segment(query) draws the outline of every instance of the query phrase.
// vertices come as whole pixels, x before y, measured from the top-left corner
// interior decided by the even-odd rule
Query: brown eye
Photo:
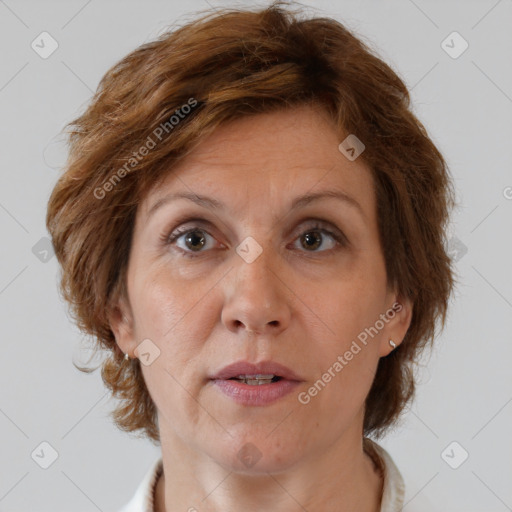
[[[331,233],[323,229],[310,229],[299,237],[302,247],[306,249],[309,252],[319,252],[316,250],[324,244],[324,238],[326,234],[335,242],[332,243],[330,248],[336,247],[336,237]],[[329,248],[327,246],[327,251]]]
[[[309,249],[316,249],[320,246],[322,242],[322,238],[318,231],[311,231],[304,234],[301,239],[303,247]]]
[[[329,253],[330,250],[336,250],[346,246],[348,242],[343,233],[333,226],[333,231],[328,230],[325,226],[331,226],[331,223],[327,223],[319,221],[310,226],[295,239],[300,242],[300,247],[295,245],[296,248],[302,249],[302,252],[317,253]],[[212,244],[215,239],[204,229],[200,225],[178,228],[172,233],[162,238],[163,243],[167,245],[176,245],[179,250],[184,256],[192,258],[200,255],[209,248],[213,248],[213,244],[208,247],[209,237]],[[221,243],[220,247],[226,248]]]
[[[181,252],[190,257],[194,257],[196,252],[198,256],[208,244],[208,237],[213,238],[204,230],[197,226],[189,229],[185,228],[178,229],[165,239],[165,243],[170,245],[175,244]]]
[[[205,236],[202,235],[203,231],[199,230],[194,230],[186,233],[184,238],[184,242],[187,246],[189,248],[195,252],[197,252],[205,246],[206,242]]]

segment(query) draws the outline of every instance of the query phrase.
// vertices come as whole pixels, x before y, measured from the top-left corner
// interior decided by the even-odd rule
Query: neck
[[[318,512],[379,512],[382,497],[383,485],[382,475],[368,454],[363,451],[362,439],[348,442],[342,440],[330,448],[329,453],[306,460],[284,471],[250,474],[226,470],[210,458],[202,459],[194,452],[183,458],[180,454],[184,447],[176,438],[169,437],[162,441],[162,452],[164,471],[156,485],[155,498],[155,512],[172,512],[179,510],[214,512],[229,510],[255,510],[270,509],[277,512],[303,511]]]

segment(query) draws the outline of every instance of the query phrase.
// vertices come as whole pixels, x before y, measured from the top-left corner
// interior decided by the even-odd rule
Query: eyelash
[[[347,246],[348,242],[345,236],[340,230],[339,234],[324,227],[329,224],[316,219],[311,219],[314,223],[301,233],[301,235],[311,232],[317,231],[326,234],[331,237],[336,241],[338,246],[330,250],[324,251],[305,251],[307,252],[311,252],[312,254],[326,252],[335,251]],[[190,226],[192,227],[179,228],[170,234],[166,233],[161,237],[161,241],[166,245],[171,245],[182,236],[195,231],[202,231],[213,237],[206,229],[200,225]],[[202,253],[207,251],[200,251],[195,253],[190,251],[186,251],[181,248],[178,248],[185,257],[194,258],[200,257]],[[186,219],[181,222],[201,222],[201,219]]]

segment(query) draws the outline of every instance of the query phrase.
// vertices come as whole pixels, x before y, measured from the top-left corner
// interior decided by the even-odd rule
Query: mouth
[[[210,377],[212,380],[234,380],[245,381],[251,385],[257,385],[281,381],[279,380],[300,381],[304,380],[289,368],[279,363],[272,361],[266,361],[255,364],[247,361],[240,361],[227,365],[218,372]]]
[[[277,382],[283,379],[283,377],[271,374],[268,375],[259,374],[255,375],[240,375],[236,377],[232,377],[226,380],[232,380],[250,385],[258,385],[256,386]]]
[[[291,370],[285,366],[275,362],[269,361],[255,364],[243,361],[229,365],[210,378],[223,394],[239,404],[249,406],[263,406],[274,402],[292,392],[303,380]]]

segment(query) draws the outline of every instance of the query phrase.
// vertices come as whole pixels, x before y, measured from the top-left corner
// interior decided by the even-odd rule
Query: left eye
[[[332,242],[331,249],[335,247],[338,241],[338,237],[329,231],[321,228],[313,228],[304,232],[298,239],[299,242],[301,242],[302,247],[310,249],[315,249],[322,245],[323,245],[324,239],[323,237],[326,235],[331,238]]]
[[[174,244],[189,257],[195,257],[195,253],[204,252],[200,250],[207,246],[208,241],[207,237],[214,239],[209,233],[199,226],[195,226],[189,229],[178,229],[166,238],[166,244]],[[310,227],[297,238],[303,248],[307,248],[307,252],[326,252],[315,250],[324,245],[324,236],[327,235],[331,240],[331,245],[326,250],[335,248],[338,245],[345,246],[345,240],[342,233],[334,233],[318,225]],[[186,246],[180,246],[177,242],[182,241],[182,238]]]

